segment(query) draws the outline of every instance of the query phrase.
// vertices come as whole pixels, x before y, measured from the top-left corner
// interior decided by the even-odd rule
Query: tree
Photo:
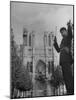
[[[32,89],[32,83],[28,70],[27,71],[23,65],[22,67],[22,61],[18,55],[17,54],[16,42],[14,40],[13,29],[11,29],[11,98],[13,98],[14,92],[14,88],[19,89],[21,91],[26,91]]]
[[[11,35],[10,33],[11,39],[10,43],[11,41],[11,51],[10,49],[11,53],[11,99],[12,97],[14,92],[15,82],[15,71],[17,59],[16,46],[16,42],[15,44],[14,38],[13,29],[11,29]]]

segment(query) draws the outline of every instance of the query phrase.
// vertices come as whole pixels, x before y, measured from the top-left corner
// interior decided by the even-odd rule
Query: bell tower
[[[23,28],[23,45],[26,46],[27,46],[28,40],[27,42],[28,38],[27,40],[28,36],[27,37],[28,33],[27,35],[28,32],[26,28]]]

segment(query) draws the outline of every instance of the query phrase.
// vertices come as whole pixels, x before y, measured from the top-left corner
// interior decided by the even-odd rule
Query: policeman
[[[62,67],[63,76],[67,91],[68,96],[69,95],[74,94],[74,81],[72,75],[71,66],[72,62],[71,49],[71,45],[72,35],[72,31],[71,27],[70,22],[66,25],[68,25],[68,30],[64,27],[63,26],[60,30],[60,32],[63,38],[61,42],[60,47],[58,46],[56,36],[54,39],[54,46],[57,52],[60,52],[60,64]]]

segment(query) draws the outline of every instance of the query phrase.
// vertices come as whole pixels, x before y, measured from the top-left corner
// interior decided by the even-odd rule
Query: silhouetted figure
[[[61,42],[60,47],[58,46],[57,41],[55,36],[54,42],[54,46],[57,52],[60,52],[60,64],[62,67],[63,76],[65,83],[67,91],[67,94],[71,95],[69,94],[74,94],[74,81],[72,76],[72,72],[71,68],[72,62],[71,47],[72,34],[71,23],[70,22],[66,25],[68,25],[68,30],[64,27],[63,26],[60,30],[60,32],[63,38]]]

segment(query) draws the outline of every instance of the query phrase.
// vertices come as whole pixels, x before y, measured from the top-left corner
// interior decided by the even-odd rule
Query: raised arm
[[[60,49],[57,43],[56,37],[55,36],[54,42],[54,46],[57,52],[59,53],[60,51]]]
[[[68,39],[71,40],[72,38],[72,29],[71,22],[70,20],[67,24],[68,28],[67,30],[68,34]]]

